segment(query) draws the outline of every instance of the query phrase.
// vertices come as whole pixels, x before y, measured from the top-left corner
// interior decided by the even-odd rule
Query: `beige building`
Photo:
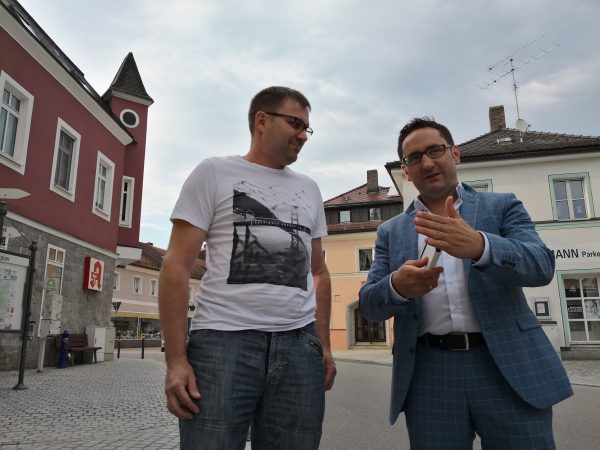
[[[477,189],[498,192],[513,192],[521,200],[528,211],[541,237],[556,256],[556,269],[554,279],[545,287],[525,288],[525,293],[534,311],[555,348],[566,359],[571,358],[600,359],[600,219],[596,212],[596,202],[600,201],[600,137],[579,136],[506,128],[504,107],[490,107],[490,132],[459,145],[462,163],[458,166],[459,179]],[[398,161],[385,165],[407,206],[411,203],[417,194],[412,183],[407,181]]]
[[[391,347],[391,321],[383,322],[369,322],[358,311],[358,291],[366,279],[373,257],[373,250],[377,226],[402,211],[402,201],[399,196],[390,193],[390,187],[379,187],[377,170],[368,170],[367,175],[367,183],[324,202],[329,235],[322,239],[323,249],[327,265],[331,275],[332,285],[331,343],[333,349],[344,349],[360,346],[382,346]]]
[[[116,266],[113,290],[113,309],[111,319],[116,330],[123,338],[139,338],[143,335],[147,337],[160,337],[160,324],[158,306],[158,283],[160,267],[166,250],[154,246],[150,243],[139,243],[142,250],[141,259],[125,266]],[[204,259],[198,259],[194,265],[189,282],[189,290],[190,306],[188,316],[190,318],[194,308],[192,300],[199,286],[206,269]]]

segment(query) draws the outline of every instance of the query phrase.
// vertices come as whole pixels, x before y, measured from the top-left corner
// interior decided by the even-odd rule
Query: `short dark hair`
[[[400,131],[399,135],[397,152],[402,161],[402,145],[407,136],[414,131],[424,128],[432,128],[438,130],[441,136],[446,140],[448,144],[453,146],[454,142],[451,134],[447,127],[435,121],[436,120],[432,117],[425,116],[425,117],[411,119]]]
[[[307,108],[310,112],[311,106],[307,98],[300,92],[291,88],[279,86],[272,86],[264,89],[254,96],[250,104],[248,115],[249,127],[252,135],[254,131],[254,121],[257,111],[273,112],[277,112],[277,110],[287,98],[297,101],[302,107]]]

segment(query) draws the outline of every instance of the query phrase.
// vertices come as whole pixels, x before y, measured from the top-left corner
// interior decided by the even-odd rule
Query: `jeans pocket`
[[[305,331],[302,331],[300,335],[301,340],[311,348],[317,352],[320,356],[323,356],[323,348],[321,343],[319,339],[315,336]]]
[[[195,343],[202,339],[203,337],[208,335],[216,331],[217,330],[207,329],[200,329],[198,330],[194,330],[190,332],[188,339],[188,345],[191,344]]]

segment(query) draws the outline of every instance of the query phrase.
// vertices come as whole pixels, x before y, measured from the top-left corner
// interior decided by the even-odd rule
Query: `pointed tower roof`
[[[110,86],[103,96],[103,100],[107,100],[117,93],[124,94],[142,99],[153,104],[154,100],[148,95],[146,91],[137,67],[133,54],[130,51],[125,58]]]

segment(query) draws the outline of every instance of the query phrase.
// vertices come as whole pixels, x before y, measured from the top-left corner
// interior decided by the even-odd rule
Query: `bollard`
[[[144,359],[145,343],[145,337],[146,336],[142,335],[141,344],[141,359]]]
[[[117,341],[117,359],[121,358],[120,357],[121,347],[121,338],[120,335]]]
[[[64,330],[61,336],[61,341],[59,354],[59,358],[57,368],[68,368],[68,348],[67,350],[70,335],[67,330]],[[73,354],[72,357],[73,359]]]

